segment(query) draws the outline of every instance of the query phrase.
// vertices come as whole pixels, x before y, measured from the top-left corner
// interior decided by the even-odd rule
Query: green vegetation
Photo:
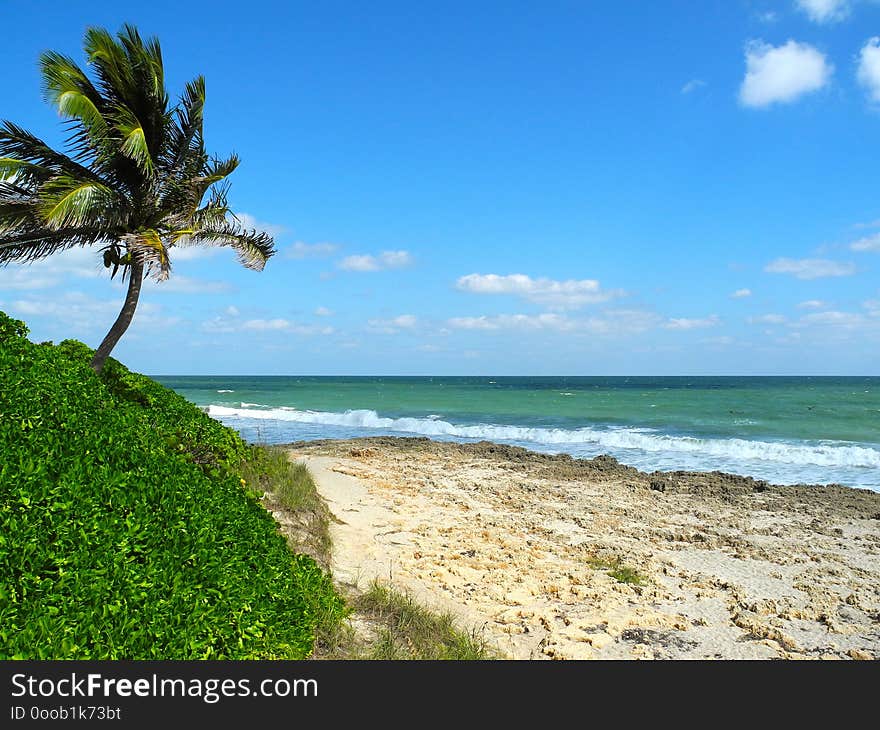
[[[161,282],[171,273],[171,252],[174,246],[195,244],[232,247],[243,265],[260,271],[274,251],[274,241],[267,233],[243,229],[227,205],[227,179],[240,163],[235,154],[221,161],[206,152],[203,134],[205,80],[200,76],[187,84],[177,106],[169,106],[160,42],[154,38],[143,40],[135,27],[125,24],[116,37],[102,28],[87,28],[84,37],[84,51],[92,78],[71,58],[49,50],[40,56],[40,66],[45,97],[67,122],[68,154],[61,153],[10,121],[0,123],[0,264],[34,261],[75,246],[99,246],[105,267],[128,278],[128,290],[119,315],[90,360],[97,373],[134,317],[144,276],[152,275]]]
[[[608,575],[621,583],[633,585],[641,585],[645,583],[645,578],[633,568],[626,565],[617,557],[611,559],[600,557],[590,557],[587,562],[590,566],[597,570],[606,570]]]
[[[313,653],[316,637],[342,624],[346,611],[328,576],[310,556],[292,553],[273,519],[242,479],[261,486],[268,473],[277,475],[282,469],[226,428],[173,392],[109,359],[100,376],[89,365],[93,352],[79,342],[37,345],[27,340],[25,325],[0,313],[0,658],[167,659],[305,658]],[[291,470],[289,495],[308,502],[306,490],[297,491],[296,470]]]
[[[408,594],[373,581],[367,591],[355,597],[352,602],[354,609],[376,630],[376,638],[364,649],[355,649],[353,658],[381,660],[485,660],[496,658],[479,635],[474,631],[468,633],[460,629],[451,613],[436,613],[420,605]]]

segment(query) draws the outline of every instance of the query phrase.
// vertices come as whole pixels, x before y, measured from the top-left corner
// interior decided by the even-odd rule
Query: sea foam
[[[328,425],[362,429],[378,429],[429,436],[488,440],[492,441],[530,443],[562,447],[566,445],[588,444],[611,450],[633,450],[650,453],[679,453],[731,459],[832,467],[880,468],[880,450],[844,442],[820,441],[795,443],[739,439],[718,439],[671,435],[644,428],[585,428],[572,429],[532,427],[492,424],[455,424],[435,418],[390,418],[381,416],[373,410],[350,410],[343,412],[329,412],[302,410],[286,407],[274,408],[242,403],[241,409],[211,405],[208,413],[219,419],[231,417]]]

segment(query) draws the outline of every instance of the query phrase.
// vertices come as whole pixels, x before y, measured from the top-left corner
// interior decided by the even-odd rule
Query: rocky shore
[[[880,657],[880,493],[834,485],[781,486],[718,472],[644,473],[604,456],[586,461],[490,443],[454,444],[424,438],[384,438],[301,442],[288,445],[292,457],[307,462],[338,523],[333,526],[333,573],[340,582],[361,586],[375,577],[411,591],[427,603],[456,612],[463,624],[478,632],[505,657],[516,659],[769,659],[782,658],[871,659]]]

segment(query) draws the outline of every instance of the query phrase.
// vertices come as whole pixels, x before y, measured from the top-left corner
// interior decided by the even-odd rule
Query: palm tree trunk
[[[123,306],[113,325],[95,352],[90,364],[96,373],[100,373],[107,358],[121,337],[130,325],[137,306],[143,278],[144,264],[137,261],[132,261],[129,274],[129,285]]]

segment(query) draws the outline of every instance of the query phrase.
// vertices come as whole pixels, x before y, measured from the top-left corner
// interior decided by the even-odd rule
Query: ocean
[[[487,440],[526,447],[536,451],[590,458],[603,453],[643,470],[717,470],[764,479],[776,484],[835,483],[880,491],[880,377],[317,377],[153,376],[253,442],[280,443],[303,440],[384,435],[417,436],[464,442]]]

